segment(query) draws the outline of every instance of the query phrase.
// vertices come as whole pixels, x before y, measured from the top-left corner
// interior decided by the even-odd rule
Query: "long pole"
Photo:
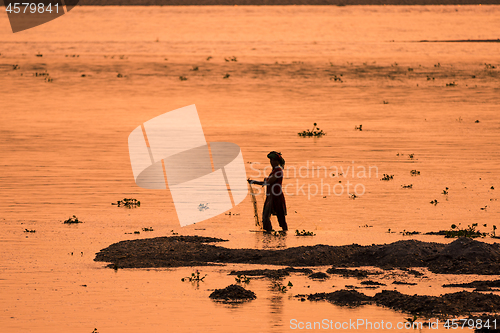
[[[255,224],[257,227],[261,227],[261,225],[259,219],[259,215],[258,211],[256,198],[254,193],[252,185],[249,182],[250,194],[253,205],[254,211]]]

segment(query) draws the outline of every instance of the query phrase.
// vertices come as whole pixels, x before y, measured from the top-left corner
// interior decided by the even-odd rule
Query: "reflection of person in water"
[[[262,218],[263,222],[263,229],[267,231],[272,231],[272,225],[270,219],[271,214],[276,215],[280,226],[284,231],[288,230],[285,215],[286,217],[286,203],[282,188],[283,174],[285,161],[280,152],[272,151],[266,156],[270,159],[270,163],[273,168],[267,179],[266,177],[263,182],[248,179],[249,184],[255,184],[263,186],[266,185],[266,199],[264,205]]]

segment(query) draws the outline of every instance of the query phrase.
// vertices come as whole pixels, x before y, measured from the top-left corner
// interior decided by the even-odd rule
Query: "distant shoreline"
[[[81,0],[77,5],[108,6],[113,6],[117,5],[124,6],[232,6],[236,5],[241,6],[274,6],[313,5],[345,6],[360,5],[374,5],[378,6],[389,5],[478,5],[500,5],[500,0]]]

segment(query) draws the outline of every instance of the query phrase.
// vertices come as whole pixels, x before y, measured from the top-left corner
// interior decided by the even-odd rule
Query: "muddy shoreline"
[[[428,268],[431,272],[439,274],[465,274],[496,275],[500,274],[500,243],[490,244],[462,237],[449,244],[445,244],[412,240],[403,240],[388,244],[364,246],[355,244],[341,246],[319,245],[294,247],[280,250],[232,249],[212,244],[223,243],[223,239],[194,236],[173,236],[123,241],[113,244],[97,253],[94,260],[111,263],[106,266],[114,269],[129,268],[147,268],[203,266],[230,263],[242,263],[247,264],[293,266],[299,267],[316,266],[349,267],[372,266],[384,269],[422,267]]]

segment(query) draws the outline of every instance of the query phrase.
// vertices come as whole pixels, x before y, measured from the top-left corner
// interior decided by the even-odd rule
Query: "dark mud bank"
[[[124,241],[113,244],[97,253],[94,260],[112,263],[107,267],[116,268],[137,268],[202,266],[226,263],[237,263],[294,266],[317,266],[330,265],[337,267],[375,266],[384,269],[418,267],[426,267],[434,273],[449,274],[472,274],[495,275],[500,274],[500,244],[490,244],[466,238],[460,238],[449,244],[445,244],[407,240],[381,245],[361,246],[356,244],[341,246],[318,245],[294,247],[281,250],[232,249],[207,243],[221,242],[225,240],[215,238],[194,236],[174,236]]]
[[[435,296],[406,295],[396,291],[385,290],[371,297],[353,290],[341,290],[330,293],[321,293],[306,295],[296,295],[295,297],[306,298],[311,301],[316,301],[325,300],[337,305],[348,306],[358,306],[364,304],[375,304],[403,312],[421,316],[432,317],[438,317],[444,315],[451,316],[455,316],[481,312],[498,313],[500,310],[500,296],[492,294],[486,294],[465,291]]]

